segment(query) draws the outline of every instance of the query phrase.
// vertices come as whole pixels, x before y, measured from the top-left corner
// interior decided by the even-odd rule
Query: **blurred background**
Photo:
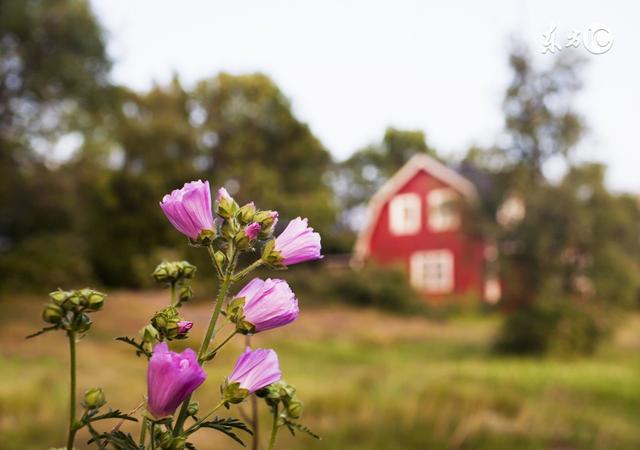
[[[112,338],[135,333],[169,298],[153,284],[150,274],[162,259],[187,259],[199,267],[195,295],[183,313],[203,329],[216,285],[205,254],[191,247],[167,222],[157,204],[165,193],[197,178],[226,188],[238,201],[280,211],[280,231],[290,219],[303,215],[322,236],[324,261],[282,273],[300,298],[302,314],[293,326],[254,337],[254,345],[277,348],[287,380],[297,386],[306,406],[302,422],[324,437],[322,441],[281,436],[283,449],[640,449],[640,217],[636,111],[640,96],[638,6],[628,2],[462,1],[434,4],[409,0],[378,2],[237,2],[125,0],[1,0],[0,5],[0,315],[0,448],[26,450],[58,445],[64,440],[67,356],[64,337],[51,334],[28,342],[23,337],[41,327],[40,311],[49,291],[94,286],[111,294],[105,311],[96,316],[95,331],[80,344],[80,390],[102,384],[112,406],[128,411],[140,401],[145,389],[145,363]],[[215,404],[218,386],[241,348],[240,341],[220,358],[208,380],[212,396],[204,404]],[[196,444],[202,449],[227,448],[234,444],[213,433]]]

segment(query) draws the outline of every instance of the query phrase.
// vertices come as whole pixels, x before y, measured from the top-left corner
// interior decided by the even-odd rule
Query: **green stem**
[[[171,306],[175,306],[176,302],[175,301],[176,286],[175,282],[172,281],[171,284]]]
[[[209,357],[210,356],[216,353],[228,342],[239,332],[235,329],[228,337],[219,344],[216,348],[212,350],[203,357],[204,359],[208,359]]]
[[[67,444],[67,450],[72,450],[73,448],[75,435],[77,430],[75,423],[76,405],[76,352],[75,331],[70,330],[68,332],[70,356],[70,402],[69,425]]]
[[[211,411],[204,416],[197,422],[189,428],[188,432],[193,431],[202,423],[209,417],[214,413],[221,407],[224,405],[224,401],[222,401],[214,407]]]
[[[262,259],[258,259],[253,263],[233,276],[233,281],[236,282],[242,280],[247,274],[261,266],[263,262]]]
[[[277,404],[274,408],[273,417],[273,422],[271,434],[269,443],[268,450],[273,450],[275,445],[276,437],[278,429],[278,408]]]
[[[150,432],[151,442],[151,450],[155,450],[156,446],[155,445],[155,428],[156,424],[155,421],[152,421],[151,424]]]
[[[139,442],[139,447],[143,448],[145,444],[146,438],[146,432],[148,421],[149,420],[145,417],[144,416],[143,420],[140,433]]]
[[[205,335],[198,353],[198,361],[202,364],[202,359],[207,352],[209,344],[215,335],[214,331],[224,302],[232,283],[232,277],[237,260],[237,253],[235,249],[230,249],[231,258],[229,260],[229,264],[222,280],[216,299],[216,303]],[[178,436],[181,432],[187,417],[189,404],[191,399],[191,395],[184,400],[177,418],[173,432],[173,436]]]

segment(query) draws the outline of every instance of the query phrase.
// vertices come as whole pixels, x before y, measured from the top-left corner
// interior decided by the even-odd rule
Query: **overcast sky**
[[[540,64],[548,63],[553,56],[543,53],[543,35],[557,25],[555,36],[558,45],[564,46],[572,30],[586,34],[593,23],[606,27],[610,34],[597,32],[591,48],[604,49],[611,35],[615,40],[607,53],[596,55],[588,52],[582,39],[577,50],[588,59],[585,90],[577,101],[591,131],[577,151],[577,159],[605,161],[610,166],[608,182],[614,189],[640,192],[638,129],[640,125],[640,3],[629,1],[461,1],[431,2],[415,0],[363,1],[238,0],[231,2],[208,0],[91,0],[97,14],[108,34],[109,50],[116,63],[113,72],[114,80],[138,89],[148,88],[154,82],[166,83],[176,71],[187,85],[222,71],[241,73],[260,71],[272,77],[291,101],[296,115],[306,123],[339,160],[360,147],[379,140],[387,126],[425,130],[429,144],[446,155],[461,155],[471,144],[490,145],[502,128],[501,101],[509,76],[507,64],[508,37],[515,32],[529,43]]]

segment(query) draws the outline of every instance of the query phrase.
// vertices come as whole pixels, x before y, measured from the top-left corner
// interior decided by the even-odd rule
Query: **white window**
[[[389,208],[389,223],[390,231],[396,235],[408,235],[417,233],[420,229],[421,223],[420,197],[416,194],[412,193],[398,194],[391,200]]]
[[[448,293],[452,291],[454,287],[454,259],[452,253],[448,250],[433,250],[431,251],[422,251],[413,253],[410,262],[410,277],[412,285],[419,290],[428,293],[439,294]]]
[[[446,231],[455,229],[459,226],[460,218],[458,207],[458,197],[454,190],[446,189],[436,189],[429,192],[427,197],[428,213],[428,220],[429,228],[434,231]]]

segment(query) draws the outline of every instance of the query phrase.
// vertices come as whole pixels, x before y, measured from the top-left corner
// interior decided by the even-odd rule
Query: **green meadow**
[[[452,318],[443,322],[424,318],[395,316],[373,310],[333,306],[304,308],[299,319],[294,325],[253,337],[252,345],[277,349],[286,379],[297,387],[306,407],[301,421],[324,438],[320,442],[301,434],[293,440],[284,429],[279,436],[280,447],[292,450],[334,449],[347,450],[429,449],[564,450],[637,450],[640,446],[640,316],[631,316],[592,358],[504,358],[491,353],[491,341],[499,323],[498,316]],[[0,299],[0,312],[3,322],[0,332],[0,449],[7,450],[40,450],[63,444],[67,417],[67,352],[65,336],[58,331],[27,341],[23,337],[42,326],[39,316],[43,299],[13,297]],[[164,293],[152,292],[112,294],[104,311],[94,316],[96,325],[79,345],[79,389],[103,386],[111,407],[129,411],[144,400],[146,361],[136,358],[131,348],[112,339],[124,330],[134,336],[151,312],[162,305]],[[197,397],[204,409],[219,400],[218,384],[230,370],[244,342],[239,337],[209,366],[209,378]],[[230,439],[213,431],[198,433],[195,444],[199,450],[232,448]],[[208,318],[209,307],[205,301],[185,306],[184,316],[195,321],[194,330],[201,331]],[[261,448],[265,447],[268,424],[265,416],[261,416]],[[234,407],[227,413],[237,417],[248,411],[246,404],[241,411]],[[79,448],[85,448],[86,435],[81,435]],[[196,333],[190,342],[195,346],[200,336]]]

